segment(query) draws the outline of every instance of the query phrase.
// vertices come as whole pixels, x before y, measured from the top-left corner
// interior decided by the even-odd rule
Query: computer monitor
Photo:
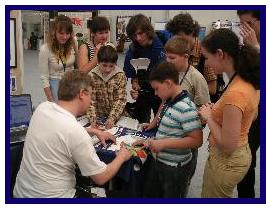
[[[29,126],[30,120],[33,112],[32,111],[32,106],[31,95],[29,94],[23,94],[21,95],[14,95],[10,96],[10,128],[14,128],[24,126]]]

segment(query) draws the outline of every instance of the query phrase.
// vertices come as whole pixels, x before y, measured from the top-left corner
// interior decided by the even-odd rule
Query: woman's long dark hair
[[[228,29],[222,29],[218,29],[213,31],[208,35],[205,38],[202,42],[202,46],[210,53],[215,53],[219,49],[228,54],[233,60],[234,67],[237,74],[243,79],[253,85],[255,89],[259,89],[260,87],[259,81],[260,77],[260,55],[257,49],[253,47],[246,45],[241,45],[238,36],[234,32]]]

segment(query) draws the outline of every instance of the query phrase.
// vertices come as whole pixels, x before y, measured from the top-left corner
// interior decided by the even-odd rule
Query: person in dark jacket
[[[256,119],[252,124],[249,132],[248,141],[251,150],[252,158],[251,165],[247,173],[240,183],[237,185],[238,197],[241,198],[255,198],[255,188],[254,190],[255,182],[255,178],[256,158],[257,160],[256,154],[258,149],[260,145],[260,104],[258,110],[258,115]],[[237,10],[237,14],[239,17],[241,24],[241,34],[243,38],[244,44],[254,47],[260,52],[260,11],[256,10]]]
[[[148,81],[148,75],[153,68],[162,61],[165,60],[165,54],[163,45],[159,38],[155,35],[154,29],[150,22],[149,18],[141,14],[139,14],[132,17],[129,22],[126,29],[128,37],[132,40],[132,42],[126,55],[124,65],[124,71],[127,78],[131,78],[132,86],[131,94],[132,98],[136,101],[133,107],[134,111],[131,113],[133,118],[137,119],[141,123],[145,123],[150,121],[151,113],[152,108],[155,115],[157,113],[161,102],[159,98],[155,96],[153,91]],[[148,58],[150,61],[144,76],[144,84],[141,84],[143,80],[139,80],[137,76],[136,71],[132,65],[131,66],[130,60],[140,58]]]

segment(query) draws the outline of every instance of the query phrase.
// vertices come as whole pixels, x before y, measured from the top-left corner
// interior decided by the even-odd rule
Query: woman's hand
[[[212,108],[213,104],[206,104],[202,106],[201,106],[198,111],[198,112],[201,117],[203,121],[207,122],[209,118],[210,119],[212,116]]]
[[[104,44],[100,43],[96,45],[95,48],[95,54],[97,54],[99,50]]]

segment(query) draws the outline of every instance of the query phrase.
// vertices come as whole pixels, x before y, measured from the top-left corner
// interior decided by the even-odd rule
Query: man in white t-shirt
[[[121,149],[114,160],[108,165],[100,161],[95,151],[92,138],[89,134],[95,134],[101,141],[104,145],[105,140],[115,140],[114,136],[110,134],[96,129],[84,128],[77,122],[76,116],[84,114],[91,102],[91,82],[90,78],[75,70],[66,73],[60,82],[58,93],[59,100],[57,104],[49,101],[43,103],[39,105],[32,117],[26,137],[24,146],[22,162],[18,173],[14,190],[14,197],[23,198],[40,198],[51,197],[56,198],[61,197],[70,198],[74,197],[76,192],[75,187],[76,182],[75,175],[75,165],[77,164],[83,176],[89,176],[96,184],[101,185],[105,183],[115,175],[123,163],[128,160],[131,156],[128,150],[124,148]]]

